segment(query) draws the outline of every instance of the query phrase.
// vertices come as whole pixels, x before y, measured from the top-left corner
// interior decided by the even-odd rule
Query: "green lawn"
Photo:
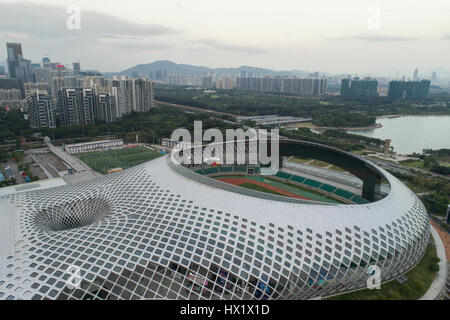
[[[315,167],[320,167],[324,168],[330,166],[330,164],[319,160],[313,160],[312,162],[307,165],[317,166]]]
[[[272,194],[280,196],[284,196],[284,195],[269,189],[265,188],[261,186],[256,185],[249,183],[244,183],[238,186],[253,190],[266,193]]]
[[[276,181],[274,182],[279,183],[287,186],[290,188],[298,189],[300,192],[299,196],[300,195],[311,199],[316,201],[332,203],[337,204],[345,204],[345,202],[343,202],[333,197],[329,196],[324,193],[323,193],[295,184],[266,177],[267,180]],[[288,190],[286,190],[292,192],[294,191]]]
[[[416,300],[423,296],[430,286],[436,275],[438,268],[439,259],[436,254],[436,249],[434,245],[428,246],[425,254],[421,261],[411,270],[406,275],[408,280],[402,284],[394,280],[388,283],[382,285],[380,290],[373,289],[373,290],[366,289],[329,298],[331,300]]]
[[[119,168],[126,169],[140,164],[161,156],[160,154],[147,148],[142,146],[113,150],[95,152],[79,154],[76,156],[94,170],[103,174],[107,173],[108,169],[115,168]]]
[[[362,150],[354,150],[350,152],[358,155],[366,155],[367,153],[366,151]]]
[[[409,167],[419,169],[425,169],[423,161],[417,160],[403,160],[405,161],[400,161],[400,163]]]
[[[259,181],[272,184],[276,187],[294,193],[312,200],[317,201],[338,204],[344,204],[346,203],[325,194],[307,188],[302,186],[271,178],[267,176],[228,175],[227,175],[222,176],[214,176],[213,179],[230,178],[236,177]],[[251,185],[250,189],[256,187],[261,189],[256,191],[266,192],[281,195],[271,190],[258,186],[250,184]]]
[[[288,160],[290,161],[300,163],[306,163],[312,160],[313,159],[308,159],[296,157],[292,157]]]
[[[345,172],[347,171],[339,167],[332,165],[334,166],[332,166],[329,168],[327,169],[339,172]]]

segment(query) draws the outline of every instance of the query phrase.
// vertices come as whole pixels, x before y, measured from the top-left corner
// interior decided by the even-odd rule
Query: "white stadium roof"
[[[221,187],[219,182],[197,174],[165,156],[130,169],[82,183],[14,194],[0,197],[0,299],[289,299],[302,299],[329,295],[365,287],[368,275],[366,271],[369,264],[380,265],[382,281],[390,280],[414,266],[424,253],[429,237],[429,224],[426,210],[415,194],[394,177],[380,168],[374,166],[390,184],[392,190],[384,199],[361,205],[341,205],[308,203],[271,195],[263,196],[258,192],[228,185]],[[77,279],[70,273],[74,268],[80,272]]]

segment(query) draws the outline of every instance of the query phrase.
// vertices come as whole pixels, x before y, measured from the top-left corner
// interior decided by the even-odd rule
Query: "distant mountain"
[[[285,71],[279,71],[263,68],[248,66],[243,66],[236,68],[211,68],[203,66],[197,66],[185,64],[179,64],[167,60],[157,61],[147,64],[140,64],[128,69],[122,71],[118,73],[103,73],[103,75],[107,77],[115,75],[130,76],[134,72],[148,76],[152,73],[154,77],[158,71],[169,74],[176,74],[194,76],[204,75],[208,73],[214,73],[219,75],[223,74],[232,75],[239,75],[243,72],[252,74],[257,76],[260,75],[268,75],[272,76],[281,75],[291,75],[303,76],[311,74],[311,72],[297,70]]]

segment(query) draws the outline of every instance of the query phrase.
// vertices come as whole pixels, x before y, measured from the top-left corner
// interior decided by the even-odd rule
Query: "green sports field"
[[[289,192],[293,193],[311,200],[322,202],[337,204],[343,204],[345,203],[333,197],[298,185],[280,181],[266,177],[258,176],[244,175],[246,176],[236,175],[226,175],[224,176],[214,176],[214,179],[231,178],[241,178],[246,179],[250,181],[254,180],[255,181],[264,182],[265,184],[273,186]],[[276,192],[267,189],[260,186],[256,186],[249,184],[241,184],[240,186],[258,191],[281,195]]]
[[[76,156],[94,170],[103,174],[107,173],[108,169],[117,168],[126,169],[140,164],[161,156],[158,152],[154,151],[142,146],[113,150],[94,152],[79,154]]]

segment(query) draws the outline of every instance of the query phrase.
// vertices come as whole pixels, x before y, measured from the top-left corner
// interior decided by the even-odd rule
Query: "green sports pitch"
[[[75,156],[78,158],[94,170],[103,174],[107,174],[108,169],[119,168],[126,169],[140,164],[161,156],[161,154],[142,146],[136,146],[136,147],[94,152],[79,154]]]

